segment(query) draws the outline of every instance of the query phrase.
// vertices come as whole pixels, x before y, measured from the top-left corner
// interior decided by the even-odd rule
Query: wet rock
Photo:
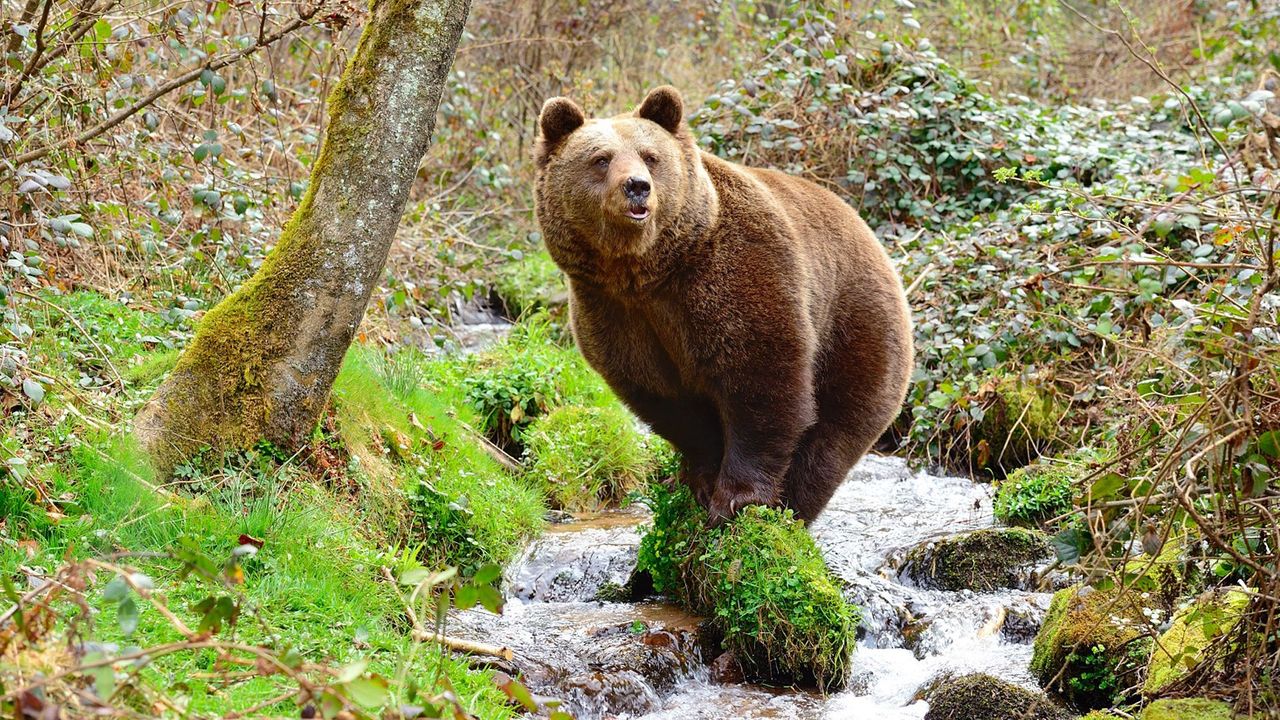
[[[1069,720],[1072,716],[1049,700],[1044,694],[1028,690],[984,674],[974,674],[943,681],[925,695],[930,706],[924,720],[1008,720],[1016,718],[1020,720]]]
[[[639,535],[635,524],[600,527],[585,526],[581,521],[558,526],[531,545],[509,576],[509,593],[518,599],[541,602],[569,602],[595,599],[613,600],[600,594],[603,588],[622,588],[628,581],[635,566]],[[632,523],[638,523],[640,518],[635,516]]]
[[[1152,643],[1148,632],[1152,621],[1148,616],[1147,599],[1142,593],[1115,588],[1102,590],[1078,587],[1065,589],[1055,594],[1042,627],[1035,640],[1031,670],[1043,687],[1060,695],[1082,712],[1109,707],[1125,699],[1127,689],[1136,686],[1145,667]]]
[[[1146,707],[1139,720],[1233,720],[1236,716],[1227,703],[1201,698],[1181,699],[1157,700]]]
[[[1003,588],[1027,589],[1032,583],[1036,566],[1050,559],[1052,551],[1046,536],[1038,531],[1019,528],[977,530],[928,542],[913,549],[906,558],[899,574],[922,587],[952,591],[969,590],[988,592]]]
[[[740,684],[745,682],[745,671],[734,653],[730,651],[722,653],[712,661],[709,668],[712,681],[719,684]]]

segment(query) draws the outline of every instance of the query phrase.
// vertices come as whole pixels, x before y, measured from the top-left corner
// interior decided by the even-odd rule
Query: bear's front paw
[[[770,506],[778,504],[777,493],[769,488],[764,488],[748,486],[733,486],[722,484],[715,489],[708,505],[708,511],[712,528],[718,526],[727,520],[732,518],[742,509],[750,505],[759,505]]]

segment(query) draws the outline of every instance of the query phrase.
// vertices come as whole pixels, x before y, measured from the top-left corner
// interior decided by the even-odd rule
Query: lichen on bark
[[[265,440],[283,447],[297,447],[313,428],[382,270],[420,160],[429,147],[437,107],[470,6],[470,0],[373,0],[370,17],[356,50],[329,100],[329,126],[305,196],[259,272],[207,314],[173,371],[135,420],[135,431],[162,473],[204,447],[235,450]]]

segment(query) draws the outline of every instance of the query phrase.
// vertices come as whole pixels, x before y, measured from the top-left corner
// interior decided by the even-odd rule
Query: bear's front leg
[[[722,399],[721,412],[725,433],[725,452],[707,508],[713,525],[718,525],[749,505],[778,506],[781,501],[781,485],[803,433],[816,421],[816,409],[807,364],[788,372],[775,373],[770,383],[753,387],[739,388]]]

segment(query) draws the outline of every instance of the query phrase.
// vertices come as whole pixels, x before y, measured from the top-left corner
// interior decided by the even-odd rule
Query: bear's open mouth
[[[626,215],[634,220],[640,221],[646,219],[650,213],[649,209],[644,205],[630,205],[626,211]]]

